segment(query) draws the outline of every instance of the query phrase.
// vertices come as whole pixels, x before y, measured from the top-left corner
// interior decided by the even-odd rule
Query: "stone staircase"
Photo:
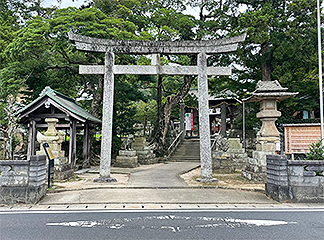
[[[170,159],[170,161],[176,161],[174,162],[183,161],[195,161],[199,162],[200,160],[200,145],[199,138],[192,138],[188,139],[184,139],[177,148],[171,156]]]

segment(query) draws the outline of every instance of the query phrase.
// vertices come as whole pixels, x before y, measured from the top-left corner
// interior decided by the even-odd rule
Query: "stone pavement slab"
[[[89,204],[165,204],[276,204],[276,202],[266,196],[264,192],[246,191],[242,189],[224,189],[220,186],[212,187],[188,186],[186,182],[179,177],[180,174],[199,167],[199,162],[170,162],[151,165],[146,165],[133,169],[114,169],[118,174],[111,174],[117,177],[119,182],[113,183],[97,183],[93,182],[93,178],[97,177],[96,170],[91,169],[92,174],[88,173],[81,174],[76,180],[58,183],[59,188],[53,191],[49,191],[45,197],[40,201],[39,205],[66,205]]]
[[[127,185],[133,187],[183,187],[188,185],[180,178],[179,175],[180,174],[199,167],[201,163],[197,162],[169,162],[169,163],[158,165],[160,166],[156,167],[131,173],[129,180]]]
[[[75,191],[70,191],[55,193],[49,193],[45,198],[40,201],[39,205],[66,204],[133,204],[137,203],[144,204],[212,204],[272,204],[278,203],[269,198],[264,193],[238,190],[211,188],[173,188],[169,189],[135,188],[110,188],[108,189],[91,189]]]

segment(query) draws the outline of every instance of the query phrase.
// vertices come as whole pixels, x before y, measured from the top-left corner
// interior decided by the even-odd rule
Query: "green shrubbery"
[[[310,152],[306,153],[307,160],[324,160],[323,155],[324,157],[324,147],[322,145],[322,140],[319,140],[319,141],[315,143],[311,143],[310,148],[309,147]]]

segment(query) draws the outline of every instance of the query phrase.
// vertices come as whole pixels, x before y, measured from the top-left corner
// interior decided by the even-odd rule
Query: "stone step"
[[[178,149],[190,150],[194,151],[198,151],[201,149],[198,147],[192,147],[188,146],[188,147],[179,146]]]
[[[184,139],[182,143],[180,144],[171,157],[171,161],[195,161],[199,162],[200,160],[200,144],[199,139]]]
[[[197,153],[182,151],[178,151],[180,152],[176,152],[172,155],[175,156],[189,156],[187,157],[192,156],[199,157],[200,155],[199,151],[198,153]]]
[[[181,145],[177,147],[182,148],[187,148],[192,149],[190,148],[198,149],[201,147],[198,145]]]
[[[183,146],[187,146],[191,145],[195,146],[199,146],[201,144],[198,142],[184,142],[180,144]]]
[[[176,160],[199,160],[199,157],[190,157],[182,156],[184,157],[178,156],[174,157],[171,157],[171,159]]]
[[[172,159],[169,161],[176,162],[184,162],[188,161],[189,162],[200,162],[200,159]]]
[[[194,146],[190,145],[186,146],[180,146],[182,145],[178,146],[178,149],[200,149],[200,147],[198,146]]]
[[[187,151],[183,151],[181,150],[180,152],[180,150],[176,152],[172,155],[181,155],[179,156],[184,155],[186,154],[189,155],[199,156],[200,154],[200,152],[199,151],[195,152]]]
[[[171,159],[200,159],[200,157],[198,156],[175,156],[171,157]]]

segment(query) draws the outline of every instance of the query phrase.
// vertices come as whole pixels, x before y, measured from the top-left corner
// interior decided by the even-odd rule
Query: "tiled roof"
[[[44,98],[47,97],[51,99],[69,112],[70,112],[88,121],[96,123],[101,123],[101,120],[93,116],[88,112],[82,108],[80,106],[75,100],[75,99],[69,97],[59,92],[52,89],[48,86],[40,93],[39,97],[22,109],[18,112],[18,116],[24,113],[25,111]]]

